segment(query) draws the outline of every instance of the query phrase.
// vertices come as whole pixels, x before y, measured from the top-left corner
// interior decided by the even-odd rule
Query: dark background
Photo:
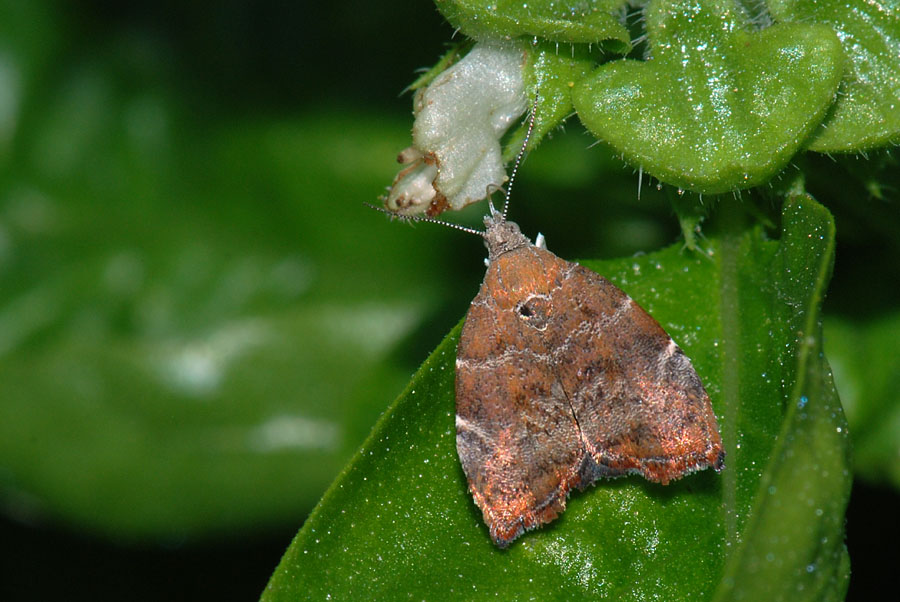
[[[410,98],[400,94],[419,68],[428,66],[442,53],[453,32],[429,1],[403,2],[356,1],[321,3],[225,0],[211,9],[195,3],[84,1],[67,3],[58,18],[67,48],[55,49],[60,55],[108,52],[111,40],[131,35],[167,58],[168,67],[160,76],[202,119],[227,120],[231,114],[297,115],[315,106],[360,106],[401,119],[410,113]],[[262,527],[259,532],[162,543],[119,543],[54,522],[25,523],[4,518],[0,522],[0,540],[5,558],[0,564],[0,600],[193,599],[256,599],[300,525],[300,516],[296,522]],[[898,552],[900,495],[890,488],[856,482],[847,515],[847,540],[852,566],[849,600],[892,599],[898,590]],[[858,212],[832,205],[838,220],[839,241],[838,258],[832,290],[850,289],[868,274],[862,267],[880,255],[878,238],[839,239],[843,227],[853,231],[866,222]],[[853,299],[851,294],[837,294],[828,303],[838,311],[859,302],[875,312],[884,299]],[[576,232],[564,242],[570,249],[555,248],[563,256],[585,256],[589,251],[579,241],[590,237]],[[421,359],[438,337],[411,343],[410,356]],[[661,231],[672,241],[677,230],[674,218],[662,211]],[[449,309],[440,326],[446,331],[458,317],[457,309]],[[476,245],[467,261],[477,263],[480,251]],[[604,207],[592,210],[602,216]]]

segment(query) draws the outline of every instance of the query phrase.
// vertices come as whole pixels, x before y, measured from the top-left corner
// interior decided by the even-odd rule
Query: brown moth
[[[523,532],[553,520],[564,510],[570,490],[586,487],[601,477],[614,477],[632,473],[663,484],[710,466],[720,471],[724,466],[724,451],[711,402],[692,364],[659,323],[616,286],[593,271],[560,258],[524,237],[517,225],[492,208],[483,234],[490,262],[483,283],[468,312],[458,346],[456,365],[456,422],[458,454],[472,494],[498,547],[506,547]]]

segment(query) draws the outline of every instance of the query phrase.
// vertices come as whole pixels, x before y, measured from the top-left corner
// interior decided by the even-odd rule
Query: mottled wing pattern
[[[524,531],[554,519],[563,509],[570,489],[587,486],[601,476],[615,476],[633,472],[663,483],[708,466],[722,467],[723,454],[716,421],[706,394],[690,362],[655,320],[619,289],[595,273],[531,245],[495,256],[466,318],[457,352],[457,449],[471,491],[497,544],[504,547]]]
[[[654,319],[622,291],[598,274],[576,264],[565,262],[567,266],[566,287],[592,292],[569,301],[567,311],[556,313],[557,324],[544,334],[545,344],[555,349],[554,362],[559,380],[565,384],[566,395],[576,416],[591,463],[585,467],[585,487],[601,476],[639,473],[649,480],[666,484],[691,472],[712,466],[721,470],[724,455],[716,419],[708,396],[690,360]],[[557,291],[565,296],[565,288]]]
[[[545,275],[558,282],[562,276],[556,263],[545,265],[538,260],[535,247],[526,247],[502,255],[491,262],[484,281],[468,312],[458,347],[456,387],[457,409],[457,449],[475,501],[482,510],[494,541],[504,547],[522,532],[551,520],[564,509],[566,492],[579,481],[578,466],[585,453],[576,419],[552,366],[553,352],[517,307],[517,299],[538,296],[550,303]],[[529,254],[526,271],[504,269],[513,261],[521,261],[521,254]]]

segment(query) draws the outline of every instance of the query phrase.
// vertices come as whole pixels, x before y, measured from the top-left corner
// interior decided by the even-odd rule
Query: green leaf
[[[61,16],[52,4],[4,2],[1,6],[0,31],[0,101],[0,165],[6,165],[10,159],[9,153],[14,149],[14,137],[19,127],[29,119],[29,101],[41,84],[41,79],[48,66],[55,63],[56,55],[64,45],[61,29]]]
[[[767,322],[789,338],[790,360],[774,349],[768,349],[788,369],[779,376],[784,415],[779,436],[766,461],[765,469],[756,485],[753,507],[747,516],[742,533],[729,557],[714,600],[843,600],[849,580],[849,557],[843,542],[843,521],[851,483],[847,424],[823,353],[820,310],[832,269],[834,246],[834,224],[829,212],[807,195],[790,198],[782,214],[783,234],[771,268],[777,272],[768,291],[773,297]],[[771,379],[772,372],[746,373],[746,350],[739,356],[728,356],[736,371],[739,361],[745,377]]]
[[[511,0],[434,0],[437,8],[451,24],[468,36],[480,40],[533,36],[555,42],[578,43],[588,44],[606,42],[605,46],[615,52],[627,52],[630,40],[627,30],[614,15],[625,3],[621,0],[537,0],[526,2]]]
[[[853,445],[853,457],[854,471],[860,476],[875,483],[889,483],[900,490],[900,465],[897,460],[900,449],[900,356],[897,352],[897,342],[900,338],[900,314],[894,313],[862,321],[833,317],[825,321],[825,346],[835,374],[834,378],[847,414]]]
[[[559,53],[554,45],[543,43],[535,47],[528,48],[528,59],[526,65],[526,87],[533,105],[535,93],[538,96],[533,130],[528,145],[528,151],[536,148],[548,133],[561,124],[573,111],[572,91],[576,83],[588,74],[594,65],[589,52],[583,48],[573,49],[571,53]],[[522,146],[529,125],[527,120],[508,140],[504,148],[504,160],[508,162],[515,158]]]
[[[404,393],[377,424],[367,442],[330,489],[289,548],[262,597],[268,601],[330,596],[335,599],[460,598],[617,599],[712,599],[735,599],[765,586],[769,599],[813,600],[840,599],[847,585],[847,558],[843,543],[843,512],[848,493],[846,426],[820,350],[819,305],[828,280],[833,253],[833,224],[827,211],[807,197],[786,204],[780,242],[766,240],[758,226],[748,228],[732,203],[709,240],[714,260],[683,254],[675,246],[647,256],[584,264],[610,277],[661,322],[692,359],[714,402],[727,451],[726,469],[719,475],[707,470],[665,487],[634,478],[603,482],[570,498],[566,512],[550,525],[528,534],[504,551],[495,548],[470,496],[456,455],[454,419],[454,363],[458,326],[424,363]]]
[[[403,125],[346,111],[318,112],[290,121],[234,122],[228,127],[181,122],[178,107],[159,85],[128,91],[110,65],[80,64],[60,70],[60,80],[18,134],[14,157],[0,172],[0,428],[0,498],[14,516],[45,518],[120,539],[190,537],[295,521],[305,516],[365,437],[384,408],[384,399],[401,389],[411,369],[391,353],[428,318],[436,299],[446,297],[450,287],[417,282],[417,274],[442,267],[441,232],[429,233],[430,246],[362,205],[381,190],[395,150],[403,146]],[[152,83],[155,73],[128,73]]]
[[[777,20],[827,24],[837,32],[848,61],[847,71],[841,84],[836,102],[828,117],[807,145],[809,149],[821,152],[851,152],[882,146],[900,140],[900,86],[897,79],[900,72],[900,4],[893,0],[772,0],[767,3],[771,13]]]
[[[784,167],[825,115],[842,76],[844,61],[839,39],[830,28],[820,25],[778,24],[761,31],[748,31],[747,17],[729,1],[697,2],[659,0],[648,5],[645,18],[651,56],[647,61],[620,60],[603,65],[577,85],[572,95],[580,118],[596,137],[609,143],[630,162],[664,182],[701,193],[720,193],[764,183]]]

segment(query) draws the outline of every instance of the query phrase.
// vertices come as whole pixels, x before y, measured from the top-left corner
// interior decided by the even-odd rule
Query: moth
[[[565,507],[570,490],[589,486],[599,478],[634,473],[663,484],[708,467],[722,470],[725,456],[716,419],[709,398],[690,360],[657,322],[630,297],[599,274],[557,256],[527,239],[516,224],[494,210],[485,220],[484,238],[489,257],[486,276],[468,311],[458,345],[456,364],[456,447],[471,492],[498,547],[506,547],[523,532],[553,520]]]

